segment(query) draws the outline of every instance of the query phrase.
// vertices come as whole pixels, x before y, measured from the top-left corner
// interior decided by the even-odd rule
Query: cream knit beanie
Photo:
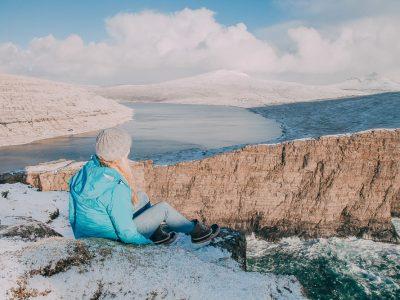
[[[125,157],[129,154],[131,145],[131,137],[126,131],[116,128],[109,128],[101,131],[98,135],[96,139],[96,153],[101,159],[108,161],[115,161],[121,159]]]

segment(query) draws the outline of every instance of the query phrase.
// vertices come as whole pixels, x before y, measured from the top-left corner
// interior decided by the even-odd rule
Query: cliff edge
[[[337,236],[355,236],[379,241],[398,242],[399,238],[396,233],[391,222],[391,216],[400,214],[400,130],[377,130],[341,136],[327,136],[316,139],[298,140],[277,144],[248,146],[239,150],[196,161],[185,162],[167,166],[156,166],[150,161],[132,163],[140,187],[154,200],[161,199],[169,202],[191,218],[200,216],[202,219],[236,229],[255,232],[259,235],[272,240],[287,236],[295,235],[307,238]],[[84,163],[81,162],[61,161],[28,168],[22,173],[0,175],[0,182],[23,181],[44,190],[66,190],[69,177]]]

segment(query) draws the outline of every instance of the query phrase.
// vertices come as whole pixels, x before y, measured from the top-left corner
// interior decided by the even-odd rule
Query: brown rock
[[[269,239],[292,235],[307,237],[347,236],[352,235],[377,240],[394,242],[399,240],[391,222],[391,214],[398,215],[400,211],[400,130],[377,130],[349,135],[321,137],[317,139],[299,140],[277,144],[248,146],[240,150],[223,154],[197,161],[185,162],[169,166],[155,166],[149,161],[134,163],[133,167],[137,175],[139,184],[149,195],[153,201],[166,200],[179,209],[190,218],[198,217],[210,223],[215,222],[225,226],[241,230],[253,231]],[[83,164],[68,162],[65,166],[41,172],[35,172],[33,168],[26,176],[26,182],[45,190],[67,189],[66,180]]]

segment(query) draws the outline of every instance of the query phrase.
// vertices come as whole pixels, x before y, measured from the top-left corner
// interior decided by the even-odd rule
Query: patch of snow
[[[76,169],[82,166],[84,162],[77,162],[72,160],[68,160],[62,159],[60,160],[47,162],[38,164],[39,165],[31,166],[26,166],[25,168],[25,172],[29,174],[30,173],[52,172],[54,172],[62,168],[67,168]]]
[[[17,183],[13,184],[0,184],[0,204],[1,208],[0,213],[0,225],[13,225],[15,221],[14,217],[30,217],[38,221],[45,223],[50,227],[65,237],[74,237],[68,221],[68,203],[69,193],[62,191],[40,192],[37,189],[21,183]],[[51,218],[58,212],[59,216],[54,219]]]
[[[96,95],[84,88],[68,84],[27,77],[0,74],[0,146],[24,144],[37,140],[59,136],[75,134],[92,131],[117,125],[131,119],[132,115],[132,110],[112,100]]]

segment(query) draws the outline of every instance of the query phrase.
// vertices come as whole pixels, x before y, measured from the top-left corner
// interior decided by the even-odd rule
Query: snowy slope
[[[111,100],[101,97],[83,88],[77,86],[33,78],[0,74],[0,146],[22,144],[31,142],[35,140],[90,131],[110,127],[129,120],[132,116],[132,110]]]
[[[315,86],[289,82],[255,79],[244,73],[234,71],[222,70],[187,78],[164,82],[159,84],[137,85],[125,85],[99,88],[95,91],[99,94],[110,98],[141,102],[157,102],[218,105],[229,105],[245,107],[252,107],[266,105],[325,99],[330,99],[358,95],[362,95],[376,92],[376,90],[364,89],[364,85],[356,84],[353,82],[347,82],[342,85],[335,85]],[[396,86],[391,86],[383,85],[380,92],[395,89],[400,90],[400,85]],[[368,84],[371,86],[372,82]]]
[[[14,225],[12,216],[31,217],[46,224],[65,236],[43,238],[36,241],[22,240],[16,237],[0,237],[0,299],[25,299],[37,297],[42,299],[198,299],[303,299],[301,285],[294,277],[243,271],[236,262],[230,258],[230,254],[220,248],[209,246],[196,250],[192,248],[188,237],[182,236],[177,244],[170,246],[135,246],[99,239],[74,240],[68,223],[67,212],[68,192],[40,192],[22,184],[2,184],[0,188],[0,201],[3,205],[0,211],[0,234],[2,226]],[[54,218],[55,210],[59,214]]]

